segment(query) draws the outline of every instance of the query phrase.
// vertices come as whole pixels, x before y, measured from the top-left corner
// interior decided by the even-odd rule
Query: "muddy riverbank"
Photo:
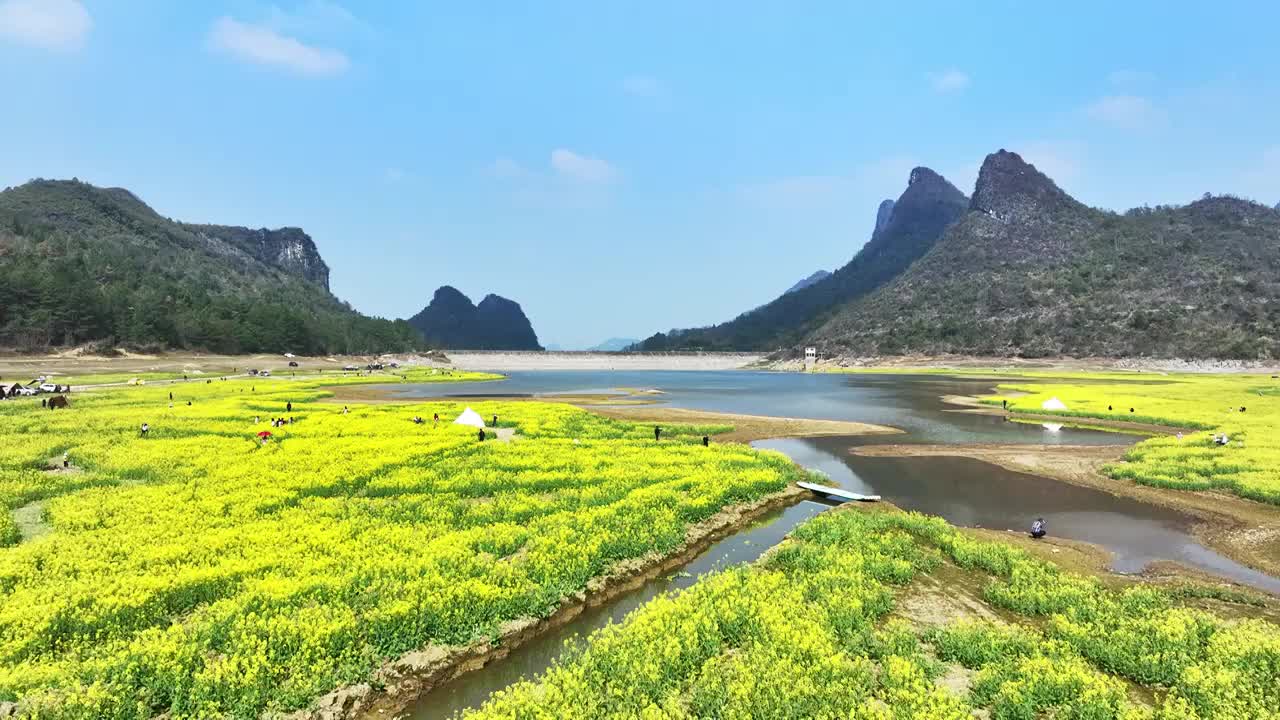
[[[941,445],[885,444],[849,448],[851,454],[866,457],[959,457],[975,459],[1018,472],[1040,476],[1175,510],[1196,519],[1190,533],[1204,545],[1237,562],[1272,576],[1280,577],[1280,509],[1217,492],[1173,491],[1110,478],[1100,468],[1109,463],[1122,462],[1125,448],[1102,446],[1046,446],[989,444],[975,445]]]
[[[660,406],[616,407],[581,404],[584,409],[612,418],[641,423],[727,424],[735,426],[732,432],[713,436],[716,442],[749,442],[768,438],[881,435],[897,435],[903,432],[897,428],[861,422],[775,417],[693,410]]]

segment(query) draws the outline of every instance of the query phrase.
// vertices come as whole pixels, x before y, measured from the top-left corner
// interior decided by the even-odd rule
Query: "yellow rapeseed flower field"
[[[651,429],[600,417],[565,405],[527,402],[480,402],[473,409],[519,434],[514,442],[479,441],[474,428],[450,424],[464,406],[449,402],[344,407],[324,400],[326,384],[401,381],[377,377],[213,379],[72,393],[70,410],[43,410],[33,399],[0,403],[0,553],[0,700],[18,700],[23,711],[37,718],[248,718],[298,708],[331,689],[363,680],[384,660],[428,645],[454,645],[494,636],[506,620],[545,616],[616,562],[669,550],[682,541],[689,526],[732,504],[784,489],[799,472],[785,457],[734,444],[700,445],[700,435],[728,427],[671,427],[656,444]],[[414,381],[475,380],[487,376],[409,371]]]
[[[1193,490],[1218,489],[1263,502],[1280,505],[1280,380],[1266,375],[1179,375],[1118,378],[1112,373],[1097,379],[1089,374],[1079,374],[1080,379],[1108,381],[1080,383],[1054,379],[1014,381],[999,386],[1008,395],[985,398],[985,402],[997,405],[1006,398],[1012,410],[1077,418],[1098,418],[1185,427],[1184,436],[1160,436],[1137,443],[1122,462],[1106,469],[1111,476],[1159,487]],[[1055,396],[1066,405],[1067,410],[1044,410],[1041,403]],[[1213,436],[1226,434],[1228,442],[1224,445],[1216,443]]]
[[[539,678],[521,682],[495,694],[481,709],[464,714],[468,720],[650,718],[971,718],[976,710],[998,719],[1071,718],[1138,720],[1275,718],[1280,702],[1280,626],[1259,620],[1233,621],[1182,605],[1173,593],[1141,586],[1118,592],[1033,558],[1007,544],[975,541],[941,520],[917,514],[849,508],[825,513],[796,529],[790,539],[754,566],[729,570],[702,580],[680,594],[658,597],[620,623],[593,633],[583,648],[573,648]],[[916,627],[893,617],[898,595],[909,592],[914,581],[945,566],[985,579],[984,602],[1003,613],[1004,620],[956,619]],[[939,679],[957,665],[973,671],[964,686],[946,687]],[[1152,705],[1133,702],[1141,694],[1155,699]]]

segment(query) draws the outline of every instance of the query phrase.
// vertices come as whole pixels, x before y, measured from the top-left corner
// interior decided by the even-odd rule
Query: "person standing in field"
[[[64,453],[62,460],[62,465],[64,469],[69,468],[69,451]]]
[[[492,425],[497,428],[498,422],[498,415],[494,413],[492,420]]]
[[[439,413],[437,412],[433,414],[433,425],[438,426],[440,418]]]
[[[705,435],[704,435],[702,439],[702,443],[704,447],[709,447],[709,436]]]
[[[485,439],[485,432],[483,428],[481,428],[478,432],[478,440],[482,443]]]
[[[286,403],[286,411],[287,413],[292,411],[292,406],[291,401]]]
[[[146,437],[149,432],[149,424],[145,422],[141,424],[140,431],[140,437]]]
[[[660,441],[661,430],[660,426],[654,426],[654,433],[655,441]]]

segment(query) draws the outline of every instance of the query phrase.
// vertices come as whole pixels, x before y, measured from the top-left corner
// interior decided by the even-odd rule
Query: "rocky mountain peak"
[[[978,211],[1002,221],[1012,221],[1018,219],[1028,219],[1038,211],[1050,211],[1066,206],[1080,205],[1056,185],[1053,181],[1015,153],[1002,149],[987,156],[981,168],[970,205],[971,210]]]
[[[879,234],[888,223],[891,217],[895,202],[891,199],[885,199],[878,206],[873,236]]]
[[[460,291],[453,287],[448,285],[443,285],[434,292],[431,305],[442,306],[446,307],[451,306],[455,306],[471,308],[474,307],[472,303],[468,297]]]
[[[409,324],[423,334],[427,341],[438,347],[457,349],[502,350],[537,350],[542,349],[527,317],[518,303],[495,294],[486,295],[478,305],[473,305],[469,298],[454,287],[445,285],[436,290],[429,305],[420,312],[408,320]]]

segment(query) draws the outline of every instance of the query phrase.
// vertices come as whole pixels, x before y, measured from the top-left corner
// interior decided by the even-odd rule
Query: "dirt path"
[[[852,448],[851,452],[858,455],[912,457],[926,456],[965,457],[986,461],[1014,471],[1043,476],[1178,510],[1198,519],[1191,533],[1205,545],[1238,562],[1274,576],[1280,576],[1280,508],[1249,501],[1219,492],[1198,492],[1162,489],[1110,478],[1101,472],[1103,464],[1122,461],[1125,448],[1116,446],[1024,445],[886,445]]]
[[[718,442],[747,442],[768,438],[902,434],[901,430],[892,427],[858,422],[776,417],[701,411],[657,406],[603,407],[584,404],[585,409],[607,417],[635,422],[650,423],[721,424],[733,425],[735,429],[729,433],[711,436]]]
[[[18,529],[21,537],[20,542],[25,543],[47,534],[53,530],[43,516],[44,505],[43,501],[35,501],[14,510],[13,515],[14,522]]]

